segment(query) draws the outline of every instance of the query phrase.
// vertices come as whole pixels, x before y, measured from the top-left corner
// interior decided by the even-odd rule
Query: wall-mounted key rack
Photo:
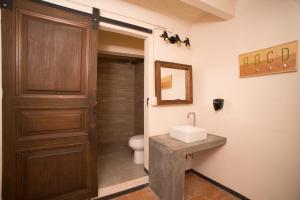
[[[244,77],[264,75],[281,73],[292,72],[297,72],[297,58],[298,42],[294,41],[288,43],[282,44],[268,48],[242,54],[239,56],[240,70],[240,77]]]

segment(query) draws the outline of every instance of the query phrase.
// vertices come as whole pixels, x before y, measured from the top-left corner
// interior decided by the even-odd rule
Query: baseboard
[[[189,174],[191,173],[196,175],[204,179],[214,185],[229,193],[238,198],[242,200],[250,200],[249,198],[231,189],[204,175],[198,172],[193,169],[190,169],[185,171],[185,174]],[[118,192],[102,197],[98,198],[93,199],[95,200],[107,200],[111,199],[137,191],[144,188],[148,186],[148,183],[144,184],[134,187]],[[145,167],[144,169],[148,174],[148,171]]]
[[[104,200],[113,198],[132,192],[141,189],[146,186],[148,186],[149,181],[149,177],[148,176],[144,176],[144,177],[139,178],[129,181],[103,188],[99,188],[98,191],[98,197],[92,199],[95,200]]]
[[[127,194],[130,193],[140,190],[148,186],[148,182],[147,184],[142,185],[134,187],[135,188],[132,188],[119,192],[103,197],[101,197],[94,200],[108,200],[122,196]]]
[[[204,179],[209,182],[225,191],[242,200],[250,200],[249,198],[229,188],[206,176],[198,172],[193,169],[189,169],[188,171],[187,169],[185,173],[187,174],[191,173],[196,175]]]

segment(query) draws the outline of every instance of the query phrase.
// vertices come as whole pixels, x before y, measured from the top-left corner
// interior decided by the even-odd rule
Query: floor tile
[[[192,174],[188,174],[187,176],[186,174],[185,195],[185,200],[238,200],[238,198],[210,183],[196,175]],[[114,199],[116,200],[159,200],[159,199],[149,187],[142,189],[122,196],[117,198]]]

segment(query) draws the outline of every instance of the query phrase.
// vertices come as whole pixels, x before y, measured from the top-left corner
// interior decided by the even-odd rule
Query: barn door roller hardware
[[[66,10],[64,11],[72,12],[87,16],[92,16],[92,21],[91,23],[93,28],[98,28],[99,24],[99,22],[103,22],[106,23],[123,27],[139,31],[152,34],[152,30],[147,28],[121,21],[105,17],[101,16],[100,15],[100,10],[97,8],[93,8],[93,12],[92,14],[90,13],[84,12],[70,8],[59,5],[52,3],[40,0],[31,0],[31,1],[42,4],[59,9]],[[0,2],[6,1],[4,2],[10,2],[10,4],[6,4],[6,5],[10,5],[12,6],[11,0],[0,0]],[[1,6],[2,8],[2,4],[1,2]]]
[[[93,29],[98,29],[100,18],[100,13],[99,9],[93,7],[92,20],[92,25]]]
[[[6,9],[12,9],[12,0],[0,0],[0,7]]]

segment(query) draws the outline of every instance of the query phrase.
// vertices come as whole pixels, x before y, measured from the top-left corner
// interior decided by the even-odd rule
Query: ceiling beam
[[[226,20],[234,17],[235,13],[235,8],[236,0],[179,0],[181,1],[192,6],[197,8],[201,10]]]

